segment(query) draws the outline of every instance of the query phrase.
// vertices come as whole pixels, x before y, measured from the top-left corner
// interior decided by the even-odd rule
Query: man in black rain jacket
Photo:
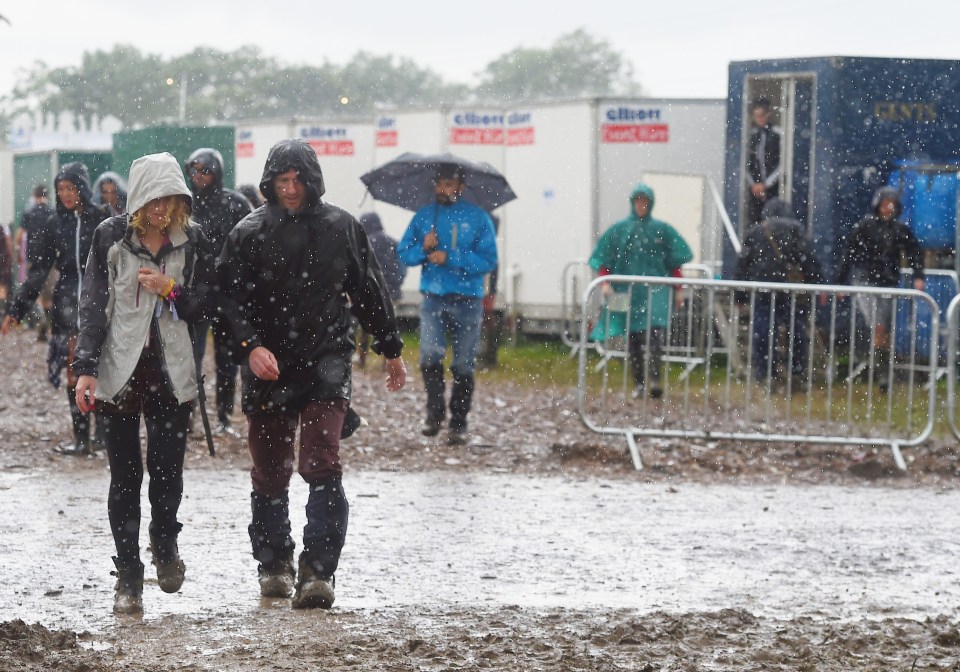
[[[71,413],[75,442],[61,451],[67,454],[87,454],[90,450],[90,427],[88,417],[81,413],[76,402],[76,377],[70,368],[78,330],[78,308],[80,287],[95,228],[111,214],[106,208],[92,205],[92,194],[87,167],[80,162],[64,165],[56,176],[54,184],[57,195],[55,213],[31,233],[28,246],[29,274],[8,307],[0,332],[6,334],[12,324],[21,322],[32,308],[50,271],[56,266],[60,276],[53,293],[51,316],[51,337],[48,356],[48,376],[55,387],[59,387],[61,370],[67,366],[67,394]]]
[[[288,511],[288,489],[294,462],[294,437],[299,424],[301,437],[298,471],[309,487],[303,542],[293,606],[330,608],[334,599],[334,577],[347,530],[348,504],[342,488],[339,439],[351,391],[351,357],[354,350],[351,312],[374,338],[373,350],[387,358],[387,388],[399,391],[406,378],[397,323],[381,271],[360,224],[345,211],[321,201],[325,184],[315,152],[302,140],[284,140],[270,150],[260,186],[267,202],[230,231],[216,268],[224,296],[223,307],[239,355],[250,364],[243,381],[243,410],[249,421],[248,443],[253,461],[252,521],[249,527],[254,556],[259,562],[261,596],[288,596],[293,588],[293,548]]]
[[[236,224],[252,211],[252,207],[244,196],[223,186],[223,158],[218,150],[210,148],[201,148],[194,151],[184,164],[193,198],[192,219],[198,223],[218,254],[222,249],[226,237]],[[213,338],[216,373],[216,391],[217,423],[214,434],[236,434],[231,425],[236,387],[237,369],[231,352],[232,346],[219,323],[214,323]],[[195,325],[194,353],[199,363],[203,358],[211,323],[204,321]]]

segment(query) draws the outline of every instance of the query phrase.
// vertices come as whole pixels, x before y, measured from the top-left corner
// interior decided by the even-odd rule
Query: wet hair
[[[163,230],[167,232],[186,229],[189,221],[190,207],[188,198],[177,195],[162,197],[171,199],[167,206],[165,215],[169,225]],[[148,225],[146,217],[146,209],[150,202],[142,207],[130,216],[130,224],[141,237],[146,232]]]
[[[34,187],[33,194],[34,198],[46,198],[48,195],[48,191],[47,186],[43,183],[39,183]]]
[[[750,107],[751,111],[758,109],[762,109],[768,111],[772,110],[772,105],[770,101],[767,97],[763,96],[759,96],[753,100]]]
[[[436,180],[447,179],[453,179],[462,183],[464,180],[462,167],[454,163],[445,163],[438,165],[436,173]]]

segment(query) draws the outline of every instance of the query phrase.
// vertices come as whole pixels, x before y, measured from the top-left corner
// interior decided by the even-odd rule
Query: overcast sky
[[[560,35],[583,27],[596,37],[607,40],[633,63],[637,78],[651,95],[669,97],[725,97],[729,61],[777,57],[838,55],[960,59],[960,0],[891,1],[813,0],[754,2],[727,0],[709,2],[613,0],[556,3],[515,0],[468,0],[433,2],[410,0],[282,0],[276,3],[247,0],[197,0],[187,3],[144,1],[39,2],[0,0],[0,11],[13,25],[0,22],[0,94],[8,92],[23,69],[40,59],[53,66],[78,65],[83,52],[109,48],[114,43],[131,43],[145,52],[174,56],[205,44],[228,52],[244,44],[258,45],[265,53],[289,64],[345,63],[358,50],[409,57],[452,81],[470,83],[485,64],[517,46],[547,47]]]

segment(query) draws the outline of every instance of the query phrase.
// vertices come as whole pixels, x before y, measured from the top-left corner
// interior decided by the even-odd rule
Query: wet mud
[[[457,447],[418,435],[422,404],[418,380],[398,396],[385,394],[376,368],[356,376],[355,406],[371,423],[344,445],[345,485],[351,504],[351,525],[338,579],[336,604],[330,612],[292,611],[287,600],[260,600],[246,533],[249,463],[242,440],[218,437],[218,458],[208,458],[200,438],[192,438],[188,454],[181,545],[189,577],[179,594],[162,594],[148,566],[142,619],[117,618],[110,612],[113,588],[105,497],[109,474],[101,453],[89,458],[61,457],[52,448],[70,439],[65,396],[45,383],[44,348],[27,332],[0,342],[0,369],[6,382],[0,403],[0,670],[468,670],[960,670],[960,569],[960,524],[956,445],[946,439],[904,451],[910,469],[901,473],[883,451],[768,444],[696,444],[673,440],[641,441],[645,470],[635,472],[623,441],[593,435],[578,422],[575,391],[487,384],[480,378],[469,446]],[[302,528],[305,491],[296,480],[291,492],[294,531]]]

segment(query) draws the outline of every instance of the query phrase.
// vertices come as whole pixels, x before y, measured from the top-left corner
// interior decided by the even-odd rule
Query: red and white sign
[[[603,124],[601,131],[602,143],[669,143],[669,124]]]
[[[376,132],[375,143],[377,147],[394,147],[398,145],[398,131],[394,130],[379,130]]]
[[[526,127],[522,128],[512,128],[508,130],[507,137],[507,145],[511,146],[530,145],[535,144],[535,136],[533,127]]]
[[[452,128],[450,132],[450,143],[462,145],[500,145],[504,144],[504,130],[501,128]]]
[[[318,156],[352,156],[356,153],[353,140],[309,140],[309,144]]]
[[[251,140],[247,142],[237,142],[235,149],[236,158],[252,158],[255,156],[254,149],[254,144]]]

